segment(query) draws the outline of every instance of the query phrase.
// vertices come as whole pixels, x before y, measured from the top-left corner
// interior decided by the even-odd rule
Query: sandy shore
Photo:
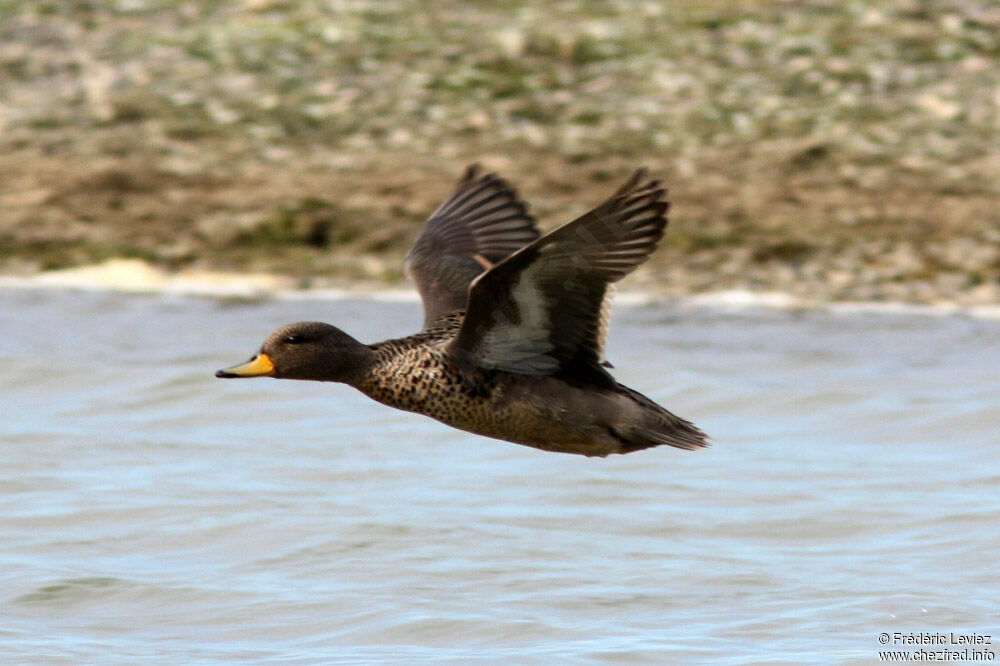
[[[260,273],[230,272],[197,270],[167,271],[148,262],[132,259],[112,259],[99,264],[42,272],[29,276],[0,276],[0,289],[46,290],[50,289],[173,295],[233,299],[287,299],[320,300],[351,298],[371,298],[380,300],[417,303],[420,295],[408,284],[389,286],[375,281],[342,281],[332,280],[306,287],[285,276]],[[800,298],[786,292],[733,289],[678,296],[636,287],[626,288],[616,293],[616,303],[626,305],[662,304],[681,309],[690,308],[735,311],[750,309],[769,309],[795,311],[822,309],[847,313],[906,314],[929,316],[958,315],[1000,320],[1000,304],[962,304],[943,302],[925,304],[885,301],[833,301]]]
[[[155,3],[6,3],[0,29],[0,275],[56,280],[49,271],[87,267],[113,258],[142,260],[155,271],[134,279],[175,284],[201,272],[246,274],[299,287],[332,284],[403,285],[402,257],[428,213],[445,197],[467,163],[478,162],[512,180],[547,230],[594,206],[638,165],[648,165],[671,189],[671,226],[662,247],[630,282],[646,292],[676,296],[723,292],[781,293],[801,302],[873,301],[968,306],[1000,304],[1000,12],[991,2],[947,2],[932,13],[913,0],[803,5],[790,12],[782,3],[645,3],[632,9],[612,4],[523,2],[503,10],[443,2],[352,3],[252,0],[233,3],[171,0]]]

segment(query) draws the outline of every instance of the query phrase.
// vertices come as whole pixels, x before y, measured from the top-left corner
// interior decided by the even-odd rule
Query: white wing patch
[[[545,262],[537,262],[518,276],[509,293],[516,309],[519,320],[505,320],[502,311],[496,311],[489,330],[482,338],[479,361],[482,366],[523,374],[543,374],[555,371],[559,366],[558,360],[548,354],[556,347],[550,342],[551,324],[548,304],[534,274]]]

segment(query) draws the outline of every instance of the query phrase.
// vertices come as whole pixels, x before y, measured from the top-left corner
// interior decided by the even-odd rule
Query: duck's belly
[[[439,366],[413,370],[411,365],[404,381],[384,382],[378,386],[362,386],[362,391],[372,398],[386,405],[425,415],[462,430],[550,451],[602,456],[617,451],[620,443],[601,425],[598,410],[576,409],[572,403],[584,396],[573,396],[576,390],[557,380],[501,374],[473,390],[463,387],[458,371]],[[558,388],[558,398],[543,398],[546,392],[539,388]]]

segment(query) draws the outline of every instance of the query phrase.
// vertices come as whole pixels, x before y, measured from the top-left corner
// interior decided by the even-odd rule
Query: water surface
[[[420,320],[419,305],[370,299],[253,301],[52,291],[0,290],[0,456],[0,653],[5,663],[70,664],[320,663],[451,664],[877,663],[880,632],[1000,633],[997,553],[1000,548],[1000,321],[964,317],[819,311],[725,310],[661,304],[619,307],[608,346],[617,377],[703,427],[715,440],[713,449],[692,453],[662,448],[602,460],[546,453],[449,429],[428,419],[388,409],[341,385],[269,380],[217,381],[213,370],[246,359],[279,324],[305,319],[330,320],[365,342],[412,332]]]

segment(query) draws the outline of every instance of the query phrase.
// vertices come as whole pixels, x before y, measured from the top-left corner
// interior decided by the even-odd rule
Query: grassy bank
[[[567,220],[596,202],[635,166],[646,163],[669,182],[674,205],[668,241],[639,279],[675,293],[742,287],[786,291],[809,298],[1000,303],[1000,9],[991,1],[727,2],[520,2],[498,9],[481,2],[246,0],[229,4],[197,0],[6,0],[0,11],[0,272],[21,273],[82,264],[114,256],[140,257],[166,267],[266,270],[308,279],[401,279],[401,257],[413,235],[468,162],[479,161],[514,181],[546,228]]]

